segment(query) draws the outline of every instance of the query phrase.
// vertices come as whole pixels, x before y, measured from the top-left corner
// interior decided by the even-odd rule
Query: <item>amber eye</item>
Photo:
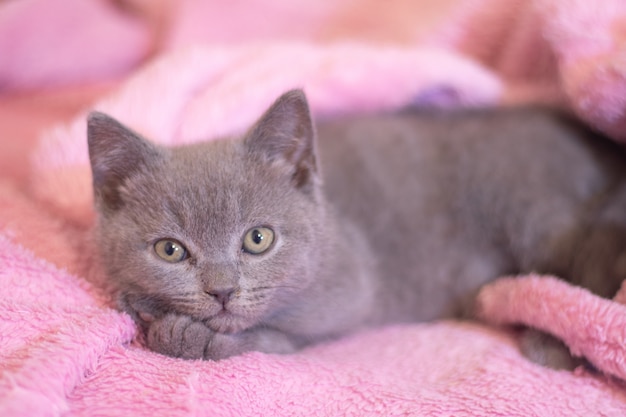
[[[181,262],[188,257],[187,249],[179,242],[175,240],[171,239],[161,239],[154,244],[154,249],[156,254],[162,259],[168,262],[173,263]]]
[[[274,234],[273,230],[267,227],[256,227],[247,231],[244,237],[242,248],[245,252],[256,255],[264,253],[271,247],[274,240]]]

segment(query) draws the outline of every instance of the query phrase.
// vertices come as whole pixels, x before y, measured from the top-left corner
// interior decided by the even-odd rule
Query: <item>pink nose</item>
[[[226,305],[229,301],[232,295],[235,292],[235,288],[231,287],[226,288],[213,288],[205,292],[214,298],[223,305]]]

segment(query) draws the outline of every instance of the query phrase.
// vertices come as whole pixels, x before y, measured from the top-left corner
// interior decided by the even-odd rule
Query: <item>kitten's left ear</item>
[[[119,188],[136,172],[160,155],[159,149],[111,117],[103,113],[93,111],[89,116],[87,122],[87,131],[89,155],[92,171],[94,193],[96,202],[100,208],[108,210],[115,210],[121,207],[123,203]]]
[[[259,152],[271,161],[286,161],[292,169],[292,178],[295,187],[306,192],[311,192],[319,179],[315,148],[315,132],[306,97],[303,91],[298,89],[289,91],[279,97],[254,126],[245,139],[245,145],[251,152]]]

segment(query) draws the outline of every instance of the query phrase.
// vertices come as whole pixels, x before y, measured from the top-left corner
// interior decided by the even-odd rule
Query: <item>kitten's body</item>
[[[580,248],[570,246],[586,243],[589,227],[597,228],[603,221],[598,217],[608,198],[613,202],[626,174],[626,160],[620,148],[568,119],[543,109],[509,109],[451,112],[421,112],[339,121],[319,125],[319,149],[326,194],[342,223],[355,224],[366,240],[378,263],[376,275],[384,279],[384,288],[378,289],[377,302],[387,301],[385,311],[399,319],[432,319],[457,310],[461,299],[492,278],[505,274],[536,271],[559,274],[606,296],[613,295],[620,281],[608,282],[608,276],[583,277],[570,266]],[[607,253],[607,261],[616,255]]]
[[[422,112],[336,120],[319,124],[316,143],[303,94],[293,91],[280,98],[244,138],[210,142],[167,150],[150,145],[104,115],[91,116],[89,126],[90,148],[99,218],[99,238],[105,265],[120,288],[122,306],[146,327],[149,347],[174,356],[220,358],[250,350],[284,352],[363,327],[391,322],[426,320],[460,313],[479,286],[504,274],[534,271],[557,274],[608,297],[620,285],[626,236],[623,231],[626,194],[622,190],[626,161],[621,149],[571,122],[543,111],[527,109],[441,113]],[[277,239],[268,251],[256,256],[241,250],[245,232],[260,226],[273,228]],[[185,245],[190,257],[169,264],[155,255],[154,242],[168,237]]]

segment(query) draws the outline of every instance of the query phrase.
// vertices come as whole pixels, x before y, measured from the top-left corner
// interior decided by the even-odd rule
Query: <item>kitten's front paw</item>
[[[295,350],[296,346],[289,336],[279,331],[263,328],[251,329],[240,333],[228,334],[215,332],[201,322],[195,321],[188,316],[169,313],[159,318],[151,318],[146,334],[146,344],[149,349],[169,356],[187,359],[202,359],[219,360],[250,351],[257,351],[269,353],[289,353]]]
[[[166,314],[166,315],[151,322],[147,331],[146,338],[147,347],[153,351],[174,357],[178,357],[186,359],[201,359],[205,357],[205,351],[216,333],[207,327],[203,323],[192,320],[189,316],[173,314]]]

